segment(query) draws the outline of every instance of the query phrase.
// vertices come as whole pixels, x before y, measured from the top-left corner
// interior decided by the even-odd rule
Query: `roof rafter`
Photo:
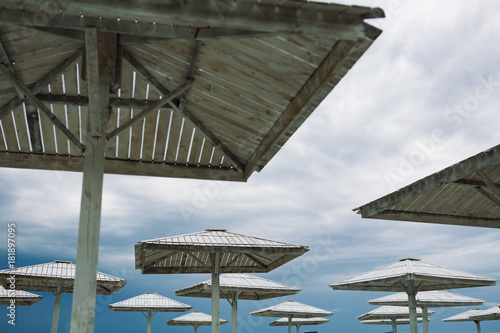
[[[66,127],[36,96],[33,92],[20,81],[4,64],[0,64],[0,71],[4,73],[12,82],[17,88],[22,90],[22,91],[31,102],[50,119],[57,128],[81,151],[82,151],[84,147],[81,143]]]
[[[31,148],[34,153],[43,153],[42,140],[41,136],[37,110],[32,104],[26,103],[25,102],[25,106],[27,114],[27,119],[28,127],[30,135]],[[16,73],[14,69],[7,53],[1,41],[0,42],[0,60],[4,63],[14,76],[16,76]],[[18,87],[14,86],[16,92],[17,92],[19,100],[24,100],[25,96],[22,90]]]
[[[205,135],[205,136],[211,144],[222,151],[225,157],[229,159],[233,164],[236,170],[241,172],[244,168],[243,163],[241,163],[227,147],[218,139],[215,136],[207,127],[192,114],[187,108],[181,109],[171,101],[168,104],[177,112],[190,121],[195,128]],[[149,73],[145,67],[141,64],[128,52],[124,48],[123,53],[123,58],[143,76],[146,81],[149,81],[150,84],[157,89],[159,93],[165,96],[169,95],[169,90],[164,87],[156,78]]]
[[[45,75],[36,82],[26,87],[35,94],[44,88],[54,80],[78,59],[79,59],[83,52],[83,48],[74,53],[51,71]],[[17,97],[15,97],[3,105],[0,109],[0,120],[8,114],[9,114],[11,110],[16,108],[20,106],[24,101]]]

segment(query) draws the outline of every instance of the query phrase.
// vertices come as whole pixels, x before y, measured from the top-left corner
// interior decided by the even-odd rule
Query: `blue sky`
[[[498,144],[500,140],[498,108],[500,104],[500,63],[498,59],[498,41],[500,37],[500,1],[367,1],[340,3],[382,7],[387,17],[372,23],[382,28],[383,33],[340,83],[267,166],[242,184],[159,178],[105,175],[104,186],[99,271],[127,279],[128,285],[115,295],[97,298],[95,333],[140,331],[146,329],[146,319],[139,313],[121,313],[108,310],[107,305],[151,290],[193,306],[194,310],[210,313],[210,300],[175,297],[173,291],[208,279],[209,275],[142,275],[134,267],[134,245],[141,240],[201,231],[207,228],[225,228],[233,232],[310,246],[307,254],[267,274],[260,276],[303,288],[299,295],[260,302],[240,301],[240,332],[285,332],[286,328],[267,326],[274,319],[250,317],[247,313],[290,299],[336,312],[328,324],[301,328],[323,332],[386,332],[390,326],[361,325],[356,317],[375,308],[367,300],[388,294],[379,292],[331,291],[329,284],[406,257],[416,257],[428,262],[500,279],[500,230],[362,219],[352,209]],[[17,267],[60,260],[75,261],[82,175],[77,173],[0,169],[0,234],[5,235],[8,222],[17,222]],[[8,326],[5,307],[0,310],[0,332],[50,331],[55,296],[39,292],[45,298],[31,307],[18,307],[16,328]],[[443,319],[471,308],[470,307],[437,309],[430,326],[433,332],[476,332],[474,323],[442,323]],[[486,300],[485,309],[500,302],[500,286],[451,291]],[[153,331],[191,332],[193,328],[167,327],[165,322],[183,313],[159,313],[153,319]],[[63,295],[58,332],[69,332],[71,295]],[[500,321],[482,322],[483,332],[499,331]],[[230,319],[230,304],[221,300],[221,318]],[[2,252],[6,254],[5,239],[0,240]],[[229,324],[221,327],[221,332],[231,332]],[[409,326],[399,326],[399,332],[409,332]],[[0,261],[0,268],[6,268],[6,258]],[[199,332],[209,332],[210,328],[200,328]]]

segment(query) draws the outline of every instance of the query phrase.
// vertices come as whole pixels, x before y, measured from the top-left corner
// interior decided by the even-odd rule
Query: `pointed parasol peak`
[[[12,289],[6,289],[0,285],[0,306],[8,306],[12,304],[16,306],[29,306],[43,299],[43,297],[39,295],[24,291]]]
[[[114,311],[139,311],[144,313],[147,318],[147,333],[151,333],[151,324],[152,316],[158,312],[184,312],[192,308],[192,307],[188,305],[158,294],[153,292],[147,292],[147,293],[137,296],[118,302],[108,305],[109,308]]]
[[[432,264],[417,259],[407,258],[398,261],[392,264],[377,268],[368,272],[357,275],[353,277],[330,285],[335,290],[354,290],[377,291],[404,291],[408,296],[408,304],[410,311],[411,333],[417,333],[416,298],[417,292],[435,290],[464,288],[486,286],[492,286],[496,284],[495,279],[454,269]]]

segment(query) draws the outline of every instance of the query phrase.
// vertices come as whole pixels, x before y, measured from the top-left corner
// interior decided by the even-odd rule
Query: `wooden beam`
[[[84,49],[79,49],[69,57],[51,71],[45,75],[35,83],[28,86],[29,90],[36,94],[41,90],[45,88],[62,73],[77,60],[81,55]],[[20,106],[24,101],[18,97],[15,97],[0,108],[0,120],[8,114],[10,113],[10,111]]]
[[[93,26],[97,27],[98,31],[112,33],[121,35],[120,40],[120,45],[131,45],[139,43],[159,41],[200,40],[227,38],[252,37],[272,34],[276,32],[268,31],[261,31],[257,26],[251,29],[242,29],[230,27],[196,27],[165,24],[157,24],[152,21],[147,22],[141,21],[130,21],[95,17],[63,15],[52,16],[46,26],[40,27],[33,21],[32,16],[38,14],[33,12],[5,9],[0,12],[0,21],[5,24],[27,27],[42,32],[70,39],[76,41],[80,41],[84,42],[84,32],[86,27]]]
[[[182,85],[176,89],[160,100],[153,105],[145,109],[139,113],[131,119],[127,121],[111,132],[107,135],[107,139],[110,140],[124,130],[128,128],[138,121],[146,117],[150,112],[155,111],[162,107],[166,104],[170,102],[175,98],[182,94],[192,86],[194,82],[194,79],[190,79],[192,80],[187,81]]]
[[[466,177],[489,166],[500,164],[500,144],[494,147],[469,158],[415,182],[403,188],[355,209],[361,213],[363,217],[370,217],[407,200],[409,200],[445,184],[451,183]]]
[[[28,128],[30,135],[31,148],[33,152],[39,154],[43,153],[42,141],[41,137],[40,126],[38,118],[38,113],[36,109],[32,104],[25,103],[25,108],[26,108]],[[16,76],[16,73],[1,41],[0,42],[0,59],[7,67],[14,76]],[[24,100],[25,96],[23,92],[19,87],[15,86],[14,88],[18,95],[19,100]]]
[[[479,187],[475,187],[476,190],[484,196],[493,202],[497,205],[500,206],[500,199],[495,196],[496,195],[491,194],[484,189],[485,188]]]
[[[192,125],[204,135],[209,142],[223,153],[225,157],[231,161],[237,171],[241,172],[244,168],[243,164],[204,124],[200,121],[186,108],[180,110],[178,106],[171,102],[169,105],[177,112],[181,114],[192,123]],[[161,94],[165,96],[169,94],[169,91],[153,76],[129,53],[124,48],[123,53],[123,58],[142,75],[146,81],[147,81]]]
[[[54,104],[58,104],[80,106],[86,106],[89,104],[89,100],[87,96],[56,95],[50,94],[37,94],[36,97],[41,101],[45,103]],[[109,98],[109,106],[116,108],[132,108],[137,109],[148,108],[154,106],[158,101],[147,100],[131,99],[113,98]],[[159,109],[166,109],[171,110],[172,108],[168,106],[164,106]]]
[[[293,2],[292,5],[250,1],[240,2],[214,2],[210,1],[180,2],[142,1],[139,7],[134,0],[111,1],[81,0],[83,1],[58,3],[60,10],[66,15],[52,15],[45,26],[52,28],[73,28],[82,29],[86,26],[97,26],[103,31],[120,33],[168,36],[174,38],[188,38],[192,33],[191,29],[184,31],[180,28],[187,28],[191,25],[201,27],[213,27],[240,30],[320,35],[325,34],[334,35],[341,39],[353,40],[366,37],[363,19],[384,17],[383,11],[378,8],[365,8],[354,10],[348,6],[300,3]],[[36,25],[32,18],[35,12],[3,9],[0,13],[0,21],[11,24],[30,26]],[[153,17],[157,20],[153,22],[133,21],[125,21],[125,17]],[[40,0],[25,0],[25,8],[30,4],[43,8],[44,2]],[[94,15],[76,16],[80,13],[92,13]],[[172,23],[178,29],[171,29],[170,23]],[[17,0],[4,0],[15,4]],[[120,22],[115,17],[121,17]]]
[[[109,118],[109,97],[110,91],[108,67],[114,68],[116,59],[113,55],[113,49],[116,55],[116,36],[105,36],[99,35],[96,28],[88,27],[85,30],[85,38],[87,79],[89,98],[87,129],[85,139],[87,149],[84,153],[82,195],[81,202],[76,260],[75,285],[73,298],[70,333],[92,333],[94,329],[96,294],[97,283],[96,279],[99,249],[103,179],[105,167],[105,159],[104,155],[106,145],[105,132]],[[104,41],[109,43],[103,46]],[[112,77],[114,82],[114,73]]]
[[[439,224],[456,225],[477,227],[500,228],[500,219],[480,217],[472,217],[460,215],[441,214],[393,210],[387,210],[367,218],[376,219],[408,222],[434,223]]]
[[[338,41],[319,66],[291,101],[287,107],[260,143],[245,165],[245,177],[249,177],[253,172],[259,169],[262,160],[265,154],[277,144],[295,124],[302,114],[312,102],[316,96],[329,82],[336,69],[342,65],[341,62],[352,48],[352,44],[342,41]]]
[[[498,186],[482,171],[478,171],[479,174],[487,186],[496,196],[498,202],[500,202],[500,190]]]
[[[110,174],[172,178],[205,180],[228,181],[244,182],[242,174],[230,168],[219,168],[199,167],[195,165],[180,165],[164,163],[142,162],[126,160],[110,159],[106,159],[105,164],[105,173]],[[0,152],[0,167],[28,169],[50,170],[80,172],[83,172],[83,158],[79,157],[74,157],[51,155],[43,155],[16,153]]]
[[[5,65],[0,64],[0,71],[8,77],[13,83],[17,88],[21,89],[27,98],[41,111],[45,114],[64,135],[81,151],[84,147],[81,143],[78,138],[75,137],[57,117],[38,99],[34,93],[19,80],[16,76],[11,73]]]

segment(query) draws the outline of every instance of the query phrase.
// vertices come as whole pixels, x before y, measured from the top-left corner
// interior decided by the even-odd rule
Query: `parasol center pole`
[[[393,329],[393,333],[397,333],[397,322],[396,318],[391,318],[392,328]]]
[[[198,333],[197,332],[198,325],[194,325],[194,333]]]
[[[147,333],[151,333],[151,326],[152,316],[152,312],[153,311],[149,310],[147,316]]]
[[[296,326],[296,333],[299,333],[300,331],[300,326],[298,323]]]
[[[422,311],[423,327],[423,332],[425,333],[429,333],[429,325],[428,310],[427,306],[423,306],[421,307]]]
[[[101,70],[115,64],[111,56],[116,53],[116,36],[99,32],[95,27],[85,27],[86,66],[85,71],[88,86],[89,98],[83,167],[83,179],[76,261],[76,267],[70,333],[93,333],[94,327],[97,280],[96,281],[99,248],[103,179],[105,161],[106,131],[110,113],[109,106],[110,87],[107,81],[106,74],[113,77],[108,70]]]
[[[288,315],[288,333],[292,333],[292,323],[293,315]]]
[[[476,325],[477,329],[477,333],[481,333],[481,329],[480,322],[479,320],[474,320],[474,322]]]
[[[232,311],[231,316],[231,333],[237,333],[237,318],[238,300],[239,292],[236,291],[232,293],[232,300],[231,307]]]
[[[219,282],[220,270],[220,253],[210,253],[211,260],[212,270],[211,280],[212,284],[212,333],[220,333],[220,320],[219,322],[220,314],[220,286]]]
[[[59,316],[60,312],[61,298],[61,286],[62,285],[58,284],[58,289],[56,293],[55,294],[55,302],[53,316],[52,324],[51,333],[57,333]]]
[[[410,322],[410,332],[413,333],[418,333],[418,326],[416,308],[416,297],[417,289],[415,286],[414,280],[408,280],[408,284],[406,290],[408,297],[409,312]]]

